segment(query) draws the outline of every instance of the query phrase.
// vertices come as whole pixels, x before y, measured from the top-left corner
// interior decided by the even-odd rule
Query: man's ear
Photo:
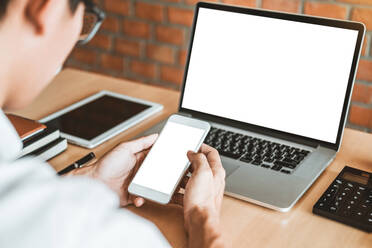
[[[61,0],[28,0],[26,4],[25,12],[25,16],[27,20],[34,28],[37,34],[44,34],[47,29],[48,25],[53,25],[55,21],[59,19],[58,11],[61,10]]]
[[[44,8],[46,3],[49,0],[29,0],[28,2],[27,0],[25,11],[25,16],[28,21],[32,24],[36,32],[39,34],[43,32],[43,24],[40,16],[43,8]]]

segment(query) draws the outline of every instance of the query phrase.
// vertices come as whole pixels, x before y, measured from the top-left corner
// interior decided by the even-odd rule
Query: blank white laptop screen
[[[344,102],[357,39],[358,31],[332,27],[223,11],[200,8],[196,26],[182,104],[184,108],[256,125],[332,143],[336,143],[337,134]]]

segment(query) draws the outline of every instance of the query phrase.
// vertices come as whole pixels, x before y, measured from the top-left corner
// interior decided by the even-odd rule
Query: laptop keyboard
[[[212,127],[204,142],[209,145],[217,149],[220,155],[224,156],[257,166],[287,174],[291,174],[310,152],[310,151],[301,149],[278,143],[229,131]]]

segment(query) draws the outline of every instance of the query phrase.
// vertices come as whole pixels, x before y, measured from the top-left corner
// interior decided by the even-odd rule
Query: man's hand
[[[129,204],[134,203],[138,208],[144,204],[144,198],[129,195],[128,190],[129,185],[139,167],[142,163],[149,149],[155,142],[158,136],[157,133],[149,136],[140,138],[129,142],[122,143],[116,147],[93,165],[88,167],[84,167],[76,170],[72,174],[79,175],[88,175],[103,182],[119,195],[121,206],[126,206]]]
[[[222,202],[225,185],[225,171],[223,167],[217,150],[207,145],[203,144],[200,149],[200,153],[194,153],[190,151],[187,155],[191,163],[192,175],[185,188],[184,201],[184,207],[185,219],[187,219],[191,211],[196,208],[201,210],[205,210],[215,216],[219,216]]]
[[[199,153],[188,152],[187,155],[191,163],[191,167],[192,175],[186,184],[184,197],[183,201],[184,211],[185,227],[189,235],[189,247],[224,247],[224,242],[219,224],[221,207],[225,185],[225,171],[223,167],[217,150],[207,145],[203,144]]]

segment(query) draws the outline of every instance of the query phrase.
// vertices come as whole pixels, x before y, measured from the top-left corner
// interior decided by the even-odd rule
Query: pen
[[[72,164],[68,166],[64,169],[60,171],[56,174],[61,175],[62,175],[67,173],[77,168],[81,168],[82,167],[97,157],[95,155],[93,152],[91,152],[82,158],[76,161]]]

